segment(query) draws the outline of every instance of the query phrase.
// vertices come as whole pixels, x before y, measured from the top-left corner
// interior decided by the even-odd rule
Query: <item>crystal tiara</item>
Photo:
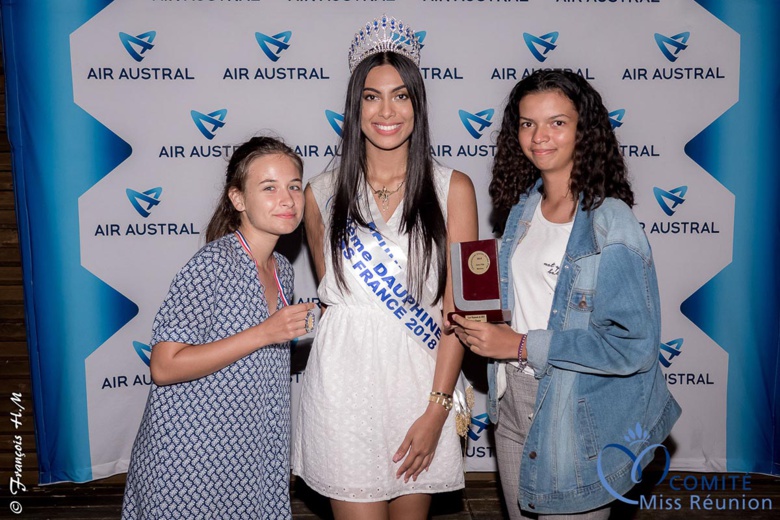
[[[420,44],[412,29],[400,20],[384,15],[383,16],[367,23],[360,31],[356,33],[350,47],[348,58],[350,74],[354,71],[359,63],[369,56],[382,52],[392,52],[400,54],[410,59],[419,67],[420,61]]]

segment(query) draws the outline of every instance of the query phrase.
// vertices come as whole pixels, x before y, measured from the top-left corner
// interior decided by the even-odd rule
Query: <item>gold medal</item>
[[[481,251],[475,251],[469,256],[468,261],[468,266],[471,272],[477,275],[481,275],[488,271],[491,263],[490,258],[485,252]]]
[[[306,333],[310,333],[314,330],[315,326],[315,316],[313,310],[309,309],[305,317],[305,329]]]

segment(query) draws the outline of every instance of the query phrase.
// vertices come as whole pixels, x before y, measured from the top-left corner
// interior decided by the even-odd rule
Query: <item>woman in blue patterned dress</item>
[[[269,137],[255,137],[237,148],[229,162],[223,194],[205,233],[208,243],[178,272],[154,321],[150,365],[153,383],[132,453],[122,511],[122,519],[243,519],[290,518],[289,483],[290,389],[289,341],[308,332],[311,304],[286,305],[293,292],[293,270],[287,259],[273,251],[279,236],[293,232],[301,221],[303,206],[301,159],[287,146]]]

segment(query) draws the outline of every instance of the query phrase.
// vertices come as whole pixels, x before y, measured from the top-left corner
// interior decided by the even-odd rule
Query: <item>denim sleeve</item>
[[[549,366],[577,372],[606,375],[629,375],[650,370],[657,361],[660,338],[660,301],[653,261],[620,243],[605,246],[602,250],[591,314],[588,329],[550,330],[535,330],[529,332],[527,343],[528,360],[538,378],[544,374]]]

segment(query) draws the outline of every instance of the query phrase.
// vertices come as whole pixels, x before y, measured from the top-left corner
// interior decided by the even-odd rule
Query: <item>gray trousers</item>
[[[495,429],[496,452],[502,488],[510,519],[515,520],[530,518],[537,518],[541,520],[608,520],[610,513],[610,506],[583,513],[559,515],[537,515],[520,509],[518,502],[519,472],[524,445],[531,424],[538,384],[533,375],[525,374],[519,369],[507,363],[507,390],[499,402],[499,419]]]

